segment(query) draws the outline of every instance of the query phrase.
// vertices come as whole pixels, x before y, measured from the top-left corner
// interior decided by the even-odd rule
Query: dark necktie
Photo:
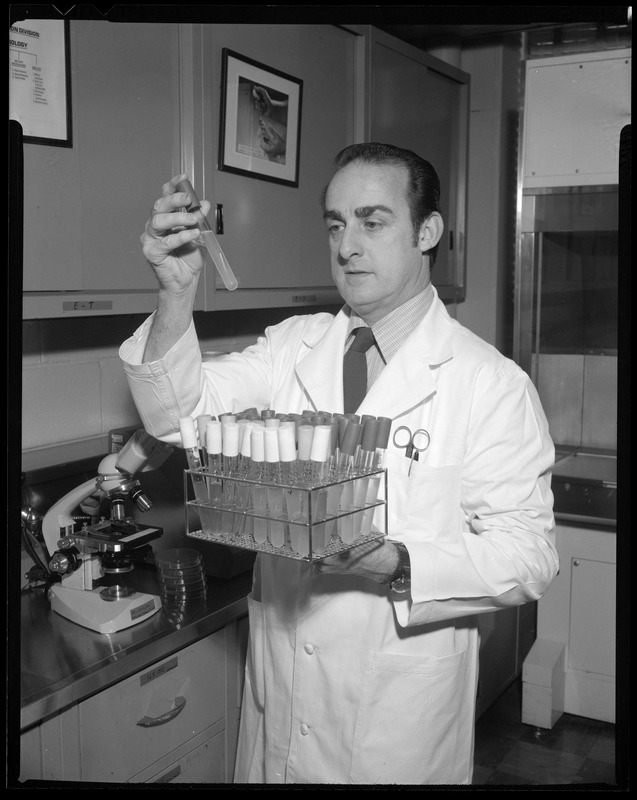
[[[344,413],[355,413],[367,392],[367,365],[366,352],[374,343],[374,336],[370,328],[365,326],[354,329],[354,339],[350,347],[345,353],[343,361]]]

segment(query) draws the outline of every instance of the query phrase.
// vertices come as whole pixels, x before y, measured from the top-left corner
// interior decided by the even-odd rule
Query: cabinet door
[[[354,140],[356,119],[355,90],[356,68],[356,36],[332,25],[261,25],[221,24],[208,26],[194,32],[195,83],[200,68],[200,85],[193,90],[201,93],[203,136],[195,127],[193,154],[195,190],[199,185],[203,197],[223,207],[224,229],[219,241],[239,282],[239,289],[232,293],[225,290],[211,267],[206,276],[206,309],[270,306],[269,294],[273,293],[279,305],[306,305],[325,300],[320,290],[328,290],[327,302],[338,302],[339,298],[332,281],[327,237],[319,202],[321,192],[330,175],[335,154]],[[218,152],[222,111],[220,99],[223,48],[263,65],[264,70],[277,70],[302,81],[299,187],[275,183],[256,177],[235,174],[218,169]],[[197,66],[197,36],[201,37],[201,55]]]
[[[390,143],[413,151],[432,163],[439,175],[441,183],[441,211],[446,226],[432,273],[432,279],[443,298],[459,300],[464,298],[465,254],[464,249],[469,98],[469,75],[417,49],[379,31],[371,31],[371,76],[367,94],[370,118],[370,140]]]
[[[71,47],[73,148],[68,149],[32,144],[24,144],[24,292],[65,292],[72,291],[120,293],[149,291],[156,295],[156,280],[142,259],[139,238],[162,184],[180,169],[181,154],[180,145],[179,25],[165,24],[111,23],[107,21],[72,21],[71,26]]]
[[[574,557],[571,561],[571,584],[568,665],[570,669],[612,677],[615,677],[616,581],[616,564]]]

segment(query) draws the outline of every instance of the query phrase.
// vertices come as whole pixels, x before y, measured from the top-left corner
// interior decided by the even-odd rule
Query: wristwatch
[[[411,581],[411,571],[409,553],[405,545],[402,542],[392,541],[398,550],[399,556],[398,566],[387,582],[389,584],[392,591],[398,594],[403,594],[410,591]]]

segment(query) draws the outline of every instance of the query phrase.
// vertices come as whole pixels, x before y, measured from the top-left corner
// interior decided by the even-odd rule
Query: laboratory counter
[[[232,578],[207,578],[207,595],[205,600],[191,601],[184,608],[165,607],[144,621],[116,633],[100,634],[66,619],[51,610],[45,589],[37,588],[23,593],[21,600],[21,700],[20,727],[22,731],[114,684],[222,628],[247,613],[247,598],[251,585],[251,570]],[[132,572],[117,578],[118,583],[127,583],[137,590],[159,595],[160,591],[154,566],[142,563]]]

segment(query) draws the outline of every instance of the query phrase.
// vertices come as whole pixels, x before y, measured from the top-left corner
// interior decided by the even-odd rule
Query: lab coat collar
[[[423,402],[435,392],[435,382],[432,371],[453,357],[452,336],[453,322],[434,288],[435,297],[431,308],[375,382],[360,407],[357,413],[395,418]],[[311,350],[297,366],[297,375],[315,409],[335,412],[343,410],[342,356],[348,329],[349,314],[342,308],[326,331],[311,330],[306,333],[305,342]]]

